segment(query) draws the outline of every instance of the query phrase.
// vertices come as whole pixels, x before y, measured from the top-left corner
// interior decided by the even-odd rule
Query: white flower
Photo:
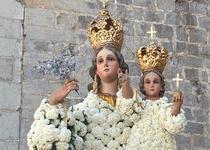
[[[117,149],[120,145],[118,144],[120,143],[115,140],[111,140],[107,145],[109,149]]]
[[[69,144],[65,142],[56,142],[56,150],[68,150],[69,148]]]
[[[91,119],[94,120],[95,123],[100,124],[106,122],[106,116],[102,113],[97,113],[93,115]]]
[[[104,129],[102,127],[98,126],[97,126],[93,128],[92,127],[92,132],[91,133],[96,137],[99,139],[104,136]]]
[[[83,115],[82,111],[78,111],[80,110],[76,111],[76,110],[72,112],[74,117],[76,118],[74,119],[77,119],[81,121],[84,121],[85,119],[84,115]]]
[[[70,141],[71,137],[71,131],[65,128],[61,128],[59,138],[61,142],[67,142],[68,143]]]
[[[80,150],[84,147],[82,146],[83,144],[83,139],[80,137],[76,135],[75,136],[74,145],[76,150]]]
[[[121,115],[117,112],[112,112],[114,113],[110,113],[108,116],[107,122],[112,125],[116,124],[120,119],[121,121]]]

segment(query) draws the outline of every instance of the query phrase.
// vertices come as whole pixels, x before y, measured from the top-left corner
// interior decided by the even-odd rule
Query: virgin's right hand
[[[73,90],[77,90],[79,89],[78,82],[76,79],[71,79],[67,81],[66,81],[63,85],[53,92],[52,93],[49,99],[49,103],[52,105],[55,105],[64,100],[65,97]]]

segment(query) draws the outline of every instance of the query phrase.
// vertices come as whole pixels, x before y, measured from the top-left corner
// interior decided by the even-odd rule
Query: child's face
[[[155,73],[153,72],[151,72],[147,74],[146,75],[144,79],[144,89],[146,93],[146,98],[153,100],[159,99],[160,96],[159,95],[160,91],[162,90],[160,77]]]
[[[101,50],[97,55],[96,61],[97,71],[96,70],[97,75],[101,78],[101,80],[109,82],[117,79],[118,73],[119,63],[117,59],[117,58],[113,52],[109,50],[104,48],[104,49]]]

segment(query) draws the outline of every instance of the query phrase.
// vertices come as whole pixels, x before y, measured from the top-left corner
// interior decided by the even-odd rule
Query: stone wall
[[[81,96],[79,97],[74,92],[70,96],[72,105],[82,100],[87,95],[87,84],[91,82],[88,72],[88,68],[91,64],[91,50],[85,32],[86,25],[97,15],[101,4],[96,0],[0,0],[0,121],[1,125],[0,132],[0,147],[4,150],[27,150],[26,137],[33,119],[33,115],[40,103],[42,98],[48,96],[52,90],[56,89],[61,82],[50,78],[44,78],[34,71],[33,66],[37,64],[38,60],[46,60],[60,53],[62,49],[70,45],[73,46],[73,52],[77,59],[77,63],[76,67],[77,77],[80,82],[80,88]],[[186,112],[188,123],[187,127],[184,132],[176,136],[177,145],[179,150],[199,150],[210,149],[210,91],[210,6],[210,2],[206,0],[112,0],[108,8],[111,14],[121,19],[124,25],[125,34],[125,38],[122,52],[130,68],[130,74],[132,85],[137,88],[140,74],[137,66],[135,62],[135,50],[147,41],[147,31],[152,23],[158,32],[157,39],[163,46],[169,50],[169,61],[164,72],[166,84],[166,94],[169,98],[172,91],[175,89],[175,84],[171,79],[175,77],[176,73],[180,73],[182,78],[184,78],[180,88],[184,94],[184,108]]]

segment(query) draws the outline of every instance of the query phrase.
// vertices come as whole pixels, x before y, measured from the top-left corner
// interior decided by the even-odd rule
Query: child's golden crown
[[[168,57],[168,53],[167,49],[164,48],[160,46],[158,46],[157,42],[154,41],[151,34],[151,40],[149,44],[140,48],[136,50],[136,54],[138,61],[139,66],[142,71],[143,72],[151,70],[155,70],[160,72],[161,73],[162,73],[166,65]],[[153,31],[149,32],[147,33],[152,33],[152,32]],[[153,33],[157,33],[155,32],[157,31],[153,32]]]

